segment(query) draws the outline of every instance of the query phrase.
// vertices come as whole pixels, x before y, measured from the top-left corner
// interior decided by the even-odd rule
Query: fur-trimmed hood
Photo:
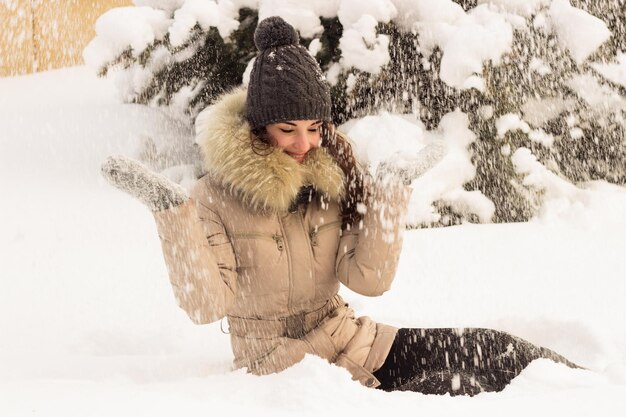
[[[245,119],[246,101],[246,90],[242,87],[224,95],[213,105],[202,111],[196,119],[196,141],[202,152],[204,159],[204,167],[212,178],[235,194],[246,205],[255,210],[274,213],[287,211],[303,186],[313,186],[316,191],[335,201],[340,201],[344,192],[344,176],[339,166],[323,147],[311,150],[301,164],[278,148],[272,148],[266,153],[260,154],[254,151],[252,144],[252,137],[249,125]]]

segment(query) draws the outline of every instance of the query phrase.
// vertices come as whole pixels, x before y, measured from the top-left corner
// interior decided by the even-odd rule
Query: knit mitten
[[[153,211],[159,211],[168,209],[179,205],[185,202],[188,198],[186,191],[179,185],[171,181],[167,178],[150,170],[142,164],[132,159],[122,156],[112,156],[107,158],[101,167],[102,173],[106,180],[112,185],[138,199]]]
[[[406,185],[410,185],[412,181],[423,174],[430,169],[442,159],[446,152],[446,145],[441,141],[433,141],[418,152],[415,157],[407,158],[401,155],[397,155],[379,164],[376,171],[376,175],[379,180],[387,181],[395,179],[400,181]]]

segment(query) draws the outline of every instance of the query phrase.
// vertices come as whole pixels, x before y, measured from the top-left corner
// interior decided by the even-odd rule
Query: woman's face
[[[299,163],[303,162],[308,151],[312,149],[320,146],[320,129],[322,124],[322,120],[298,120],[294,121],[289,121],[271,124],[266,126],[266,130],[270,137],[273,145],[281,149]]]

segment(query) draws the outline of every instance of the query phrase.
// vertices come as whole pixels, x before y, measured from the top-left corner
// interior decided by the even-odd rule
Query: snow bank
[[[4,204],[0,205],[0,329],[0,416],[42,416],[203,416],[224,413],[278,416],[333,414],[379,416],[392,410],[398,414],[421,413],[445,416],[469,415],[526,417],[530,415],[615,416],[626,407],[626,331],[623,326],[626,265],[623,255],[626,201],[625,189],[597,181],[578,191],[547,177],[544,182],[570,199],[565,205],[548,207],[537,220],[524,224],[472,225],[408,231],[393,288],[382,297],[365,298],[342,288],[341,293],[358,313],[400,327],[489,327],[504,330],[562,353],[590,370],[574,370],[542,360],[532,364],[501,393],[482,394],[473,398],[423,395],[409,392],[385,393],[360,386],[342,369],[310,356],[285,372],[258,378],[232,369],[229,339],[217,324],[194,326],[175,305],[153,220],[142,205],[107,185],[98,172],[101,161],[113,152],[136,156],[143,135],[151,136],[159,147],[174,138],[181,144],[191,128],[167,117],[161,110],[119,103],[108,80],[96,79],[88,68],[74,68],[22,77],[0,79],[0,121],[2,126],[0,164]],[[437,131],[426,131],[416,120],[389,114],[353,122],[354,133],[362,132],[364,144],[374,133],[386,140],[377,151],[389,155],[386,144],[415,151],[431,140],[446,139],[450,144],[449,156],[432,169],[439,174],[414,181],[414,198],[435,188],[445,196],[448,189],[435,182],[469,176],[466,147],[473,139],[464,114],[454,111],[443,120]],[[520,153],[520,168],[531,173],[536,167],[530,154]],[[374,164],[378,157],[374,149],[361,150]]]

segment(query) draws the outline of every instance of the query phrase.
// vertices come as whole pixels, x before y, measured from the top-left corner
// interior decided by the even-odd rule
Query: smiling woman
[[[309,353],[349,370],[354,378],[366,386],[391,391],[397,390],[474,395],[483,391],[501,390],[534,359],[547,358],[575,367],[558,354],[502,332],[488,329],[400,329],[357,314],[339,295],[340,283],[362,296],[380,296],[389,289],[394,279],[403,242],[404,219],[410,194],[407,184],[421,172],[415,166],[427,167],[433,147],[419,153],[404,174],[384,163],[374,176],[356,162],[349,140],[334,129],[330,112],[330,90],[315,60],[298,42],[297,32],[280,17],[271,17],[261,21],[254,36],[259,52],[252,69],[248,87],[226,93],[212,106],[202,111],[196,120],[197,140],[204,156],[207,174],[197,181],[190,198],[138,164],[115,158],[104,164],[104,175],[115,185],[141,199],[153,210],[169,275],[178,303],[196,324],[211,323],[227,316],[235,367],[260,375],[282,371],[301,361]]]
[[[272,144],[282,150],[301,164],[310,150],[320,146],[320,129],[322,124],[322,120],[299,120],[297,121],[287,121],[268,125],[266,129]]]

